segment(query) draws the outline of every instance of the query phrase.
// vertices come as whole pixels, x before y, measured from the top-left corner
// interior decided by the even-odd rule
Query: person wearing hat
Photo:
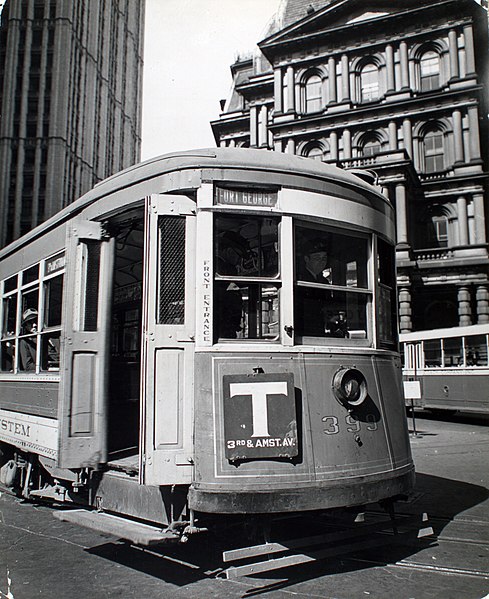
[[[35,371],[36,367],[37,345],[37,339],[36,335],[37,331],[38,312],[35,309],[29,308],[24,311],[22,318],[22,334],[27,336],[21,338],[19,342],[19,368],[23,371]]]
[[[325,284],[332,284],[332,273],[331,268],[328,268],[328,249],[326,243],[320,239],[315,239],[305,243],[303,247],[302,258],[303,262],[300,266],[299,273],[299,280],[314,282]]]
[[[298,294],[296,300],[296,322],[298,334],[323,337],[327,334],[327,312],[328,304],[332,297],[332,293],[319,287],[304,287],[298,287]],[[299,282],[311,282],[324,285],[333,284],[331,267],[328,266],[329,250],[326,241],[321,238],[305,240],[298,255],[297,278]]]

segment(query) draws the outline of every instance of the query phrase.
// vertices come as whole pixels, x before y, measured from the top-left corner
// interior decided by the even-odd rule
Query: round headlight
[[[332,387],[334,395],[341,403],[347,407],[357,407],[365,401],[368,393],[366,380],[363,374],[358,370],[354,368],[349,368],[343,367],[334,374]]]

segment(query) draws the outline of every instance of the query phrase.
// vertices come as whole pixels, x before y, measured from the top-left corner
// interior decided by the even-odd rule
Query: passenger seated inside
[[[37,326],[38,314],[37,310],[29,308],[23,312],[21,334],[24,335],[29,335],[20,339],[19,344],[19,369],[23,371],[36,371],[37,341]]]

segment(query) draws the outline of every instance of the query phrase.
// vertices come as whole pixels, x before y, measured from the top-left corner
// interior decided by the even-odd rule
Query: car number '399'
[[[278,374],[223,375],[223,402],[225,455],[228,460],[285,457],[291,458],[298,455],[297,417],[293,377],[293,373],[276,373]]]

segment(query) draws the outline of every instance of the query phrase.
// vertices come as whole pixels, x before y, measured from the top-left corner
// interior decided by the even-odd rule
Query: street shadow
[[[467,424],[486,427],[489,426],[489,414],[485,413],[463,413],[458,411],[442,410],[424,410],[415,408],[414,412],[416,421],[421,423],[425,420],[431,421],[450,422],[462,424]],[[412,412],[411,408],[408,408],[407,413],[409,421],[412,417]]]
[[[433,518],[428,521],[436,535],[418,539],[415,527],[412,533],[399,535],[371,532],[366,540],[380,541],[375,550],[375,560],[372,562],[372,550],[367,548],[360,550],[351,543],[351,550],[313,562],[253,575],[253,585],[242,596],[249,597],[287,588],[298,583],[328,575],[367,570],[395,563],[413,556],[420,551],[437,543],[436,538],[446,526],[460,514],[489,499],[489,490],[481,486],[431,475],[418,474],[415,490],[411,497],[397,503],[395,510],[400,522],[410,516],[421,516],[424,511]],[[90,553],[180,587],[220,575],[225,567],[230,566],[222,562],[222,551],[255,544],[234,532],[230,535],[215,535],[198,536],[183,545],[162,546],[142,549],[123,542],[110,542],[85,550]],[[342,530],[345,522],[344,515],[341,524],[335,524],[336,514],[323,515],[314,513],[295,517],[289,521],[285,520],[272,528],[271,541],[279,541],[286,545],[288,539],[334,533]],[[375,505],[366,512],[366,524],[373,519],[388,519],[379,506]],[[315,552],[329,546],[300,548],[290,552],[313,557]],[[266,584],[256,587],[260,580],[266,580]],[[275,558],[283,554],[270,556]]]

